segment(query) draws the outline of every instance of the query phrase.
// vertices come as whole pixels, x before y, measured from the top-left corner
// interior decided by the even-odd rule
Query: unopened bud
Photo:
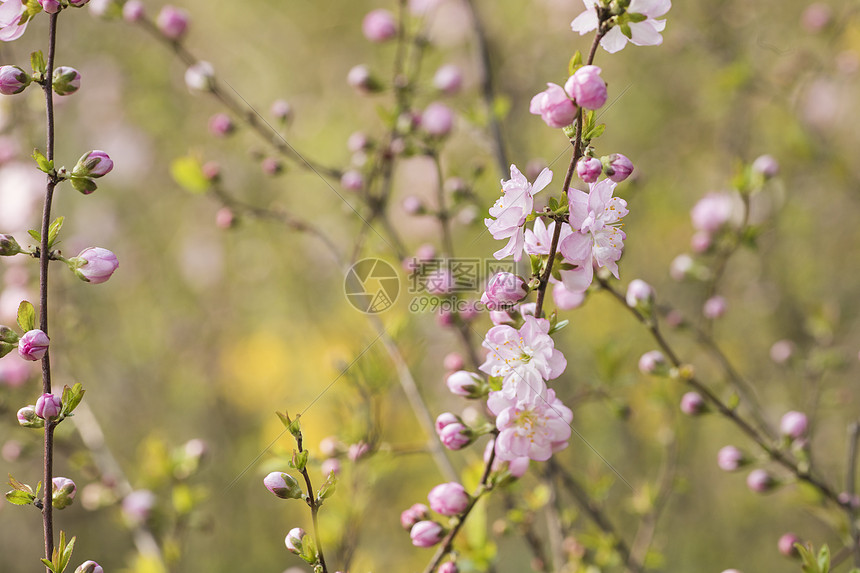
[[[81,76],[79,72],[73,68],[65,66],[54,68],[52,79],[52,88],[57,95],[64,96],[75,93],[80,88]]]
[[[55,477],[52,481],[52,504],[55,509],[63,509],[72,504],[76,493],[76,485],[71,479],[63,477]]]
[[[0,92],[4,95],[12,95],[22,92],[31,82],[31,77],[20,67],[12,65],[0,66]]]
[[[35,409],[35,405],[28,405],[18,410],[17,417],[19,424],[24,427],[33,428],[40,428],[44,427],[44,420],[37,415]]]
[[[304,494],[297,480],[290,475],[284,472],[272,472],[265,477],[263,481],[266,488],[276,496],[282,499],[301,499]]]
[[[0,234],[0,256],[12,256],[24,252],[13,236],[5,234]]]

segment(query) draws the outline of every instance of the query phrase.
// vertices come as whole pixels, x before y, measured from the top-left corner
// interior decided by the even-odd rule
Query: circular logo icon
[[[368,258],[356,262],[347,272],[344,283],[344,291],[349,302],[358,310],[363,313],[372,314],[383,312],[392,306],[396,300],[400,289],[400,280],[395,269],[384,260],[373,258]]]

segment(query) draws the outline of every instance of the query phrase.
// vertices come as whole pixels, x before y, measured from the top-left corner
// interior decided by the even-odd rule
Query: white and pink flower
[[[626,14],[643,14],[646,18],[640,22],[630,21],[626,24],[629,28],[630,38],[626,35],[620,26],[613,26],[600,42],[601,46],[609,53],[614,53],[624,48],[629,41],[638,46],[662,45],[663,38],[660,33],[664,30],[666,21],[658,19],[666,14],[671,7],[671,0],[631,0]],[[571,29],[582,35],[597,29],[600,24],[600,20],[597,10],[597,0],[583,0],[586,10],[571,22]]]
[[[522,258],[525,234],[523,227],[527,217],[534,211],[534,201],[533,197],[550,183],[552,179],[552,172],[548,169],[544,169],[535,180],[534,184],[530,184],[524,175],[519,171],[515,165],[511,165],[511,180],[501,182],[503,194],[489,210],[490,218],[485,219],[485,225],[496,240],[509,239],[507,245],[494,253],[494,257],[499,260],[512,255],[517,262]]]
[[[500,433],[495,442],[496,455],[500,460],[512,461],[524,457],[537,461],[547,461],[554,453],[566,448],[572,432],[570,424],[573,417],[572,411],[557,398],[554,391],[550,389],[546,393],[545,398],[538,397],[533,400],[513,400],[505,397],[502,392],[492,392],[488,399],[488,406],[491,412],[496,415],[496,426]]]
[[[547,226],[540,217],[534,220],[533,229],[525,229],[524,240],[524,244],[525,252],[530,255],[547,255],[549,254],[556,223],[555,221],[551,221]],[[563,223],[560,233],[559,242],[563,240],[573,232],[569,225]]]
[[[599,182],[591,184],[589,193],[573,189],[568,190],[569,204],[569,221],[575,231],[560,242],[559,249],[566,261],[577,266],[571,270],[563,270],[559,273],[567,290],[583,292],[589,287],[593,279],[594,267],[606,267],[618,279],[617,262],[621,256],[626,235],[621,229],[622,219],[628,212],[626,201],[612,195],[617,184],[607,178]]]
[[[500,394],[507,399],[529,400],[546,394],[546,381],[556,378],[565,370],[567,363],[562,353],[554,347],[554,343],[549,334],[550,322],[545,319],[538,319],[533,316],[525,316],[523,325],[519,330],[507,325],[494,326],[488,332],[482,345],[489,350],[486,360],[479,369],[493,377],[502,377],[502,389]]]

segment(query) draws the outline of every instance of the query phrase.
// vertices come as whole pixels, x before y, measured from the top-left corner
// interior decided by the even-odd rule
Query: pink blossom
[[[634,279],[629,283],[625,299],[629,307],[634,308],[638,308],[644,305],[650,305],[653,301],[655,294],[653,288],[647,283],[640,279]]]
[[[534,201],[533,197],[550,183],[552,179],[552,173],[548,168],[542,171],[533,184],[529,183],[515,165],[511,165],[511,179],[501,182],[503,194],[488,211],[491,217],[484,220],[489,231],[496,240],[509,239],[507,245],[493,254],[496,259],[502,259],[513,254],[514,260],[519,261],[522,257],[524,242],[524,231],[523,226],[527,217],[534,211]]]
[[[447,64],[440,67],[435,73],[433,79],[433,84],[435,88],[444,93],[450,95],[454,95],[461,89],[463,81],[463,76],[459,67],[454,64]]]
[[[550,325],[548,320],[525,315],[523,326],[518,330],[510,326],[503,325],[492,327],[488,332],[482,345],[489,350],[486,360],[479,369],[493,377],[503,378],[501,394],[508,399],[532,399],[536,396],[543,396],[547,390],[545,380],[555,379],[566,369],[567,363],[561,351],[555,349],[553,340],[548,333]]]
[[[562,128],[572,124],[577,115],[577,110],[576,106],[562,87],[552,83],[547,83],[548,88],[542,92],[538,93],[531,100],[529,110],[532,114],[539,115],[549,127],[558,128]]]
[[[220,137],[226,136],[232,132],[235,127],[232,120],[229,115],[222,113],[217,113],[209,119],[208,125],[209,131],[212,135]]]
[[[601,161],[594,157],[583,157],[577,162],[576,169],[577,174],[584,183],[593,183],[597,181],[602,172],[603,168]]]
[[[145,12],[144,5],[141,0],[128,0],[123,6],[122,16],[125,21],[131,23],[139,21],[143,16]]]
[[[405,530],[410,530],[417,522],[428,519],[430,510],[426,505],[417,503],[403,511],[400,518],[401,525]]]
[[[446,380],[446,384],[448,388],[453,394],[464,397],[472,397],[485,385],[480,376],[471,372],[460,370],[449,375]]]
[[[500,431],[495,443],[496,456],[503,460],[513,460],[524,457],[537,461],[547,461],[553,453],[568,447],[567,441],[571,434],[570,423],[574,415],[556,396],[554,390],[546,390],[545,398],[539,397],[529,400],[515,400],[505,397],[502,392],[492,392],[488,399],[488,407],[492,413],[496,415],[496,427]]]
[[[727,309],[727,302],[725,298],[719,295],[716,295],[706,300],[703,306],[703,316],[709,319],[717,319],[724,315]]]
[[[717,459],[718,466],[724,471],[729,472],[736,471],[746,463],[746,458],[742,451],[733,446],[725,446],[718,452]]]
[[[484,293],[481,298],[481,302],[487,306],[487,308],[494,309],[515,304],[525,298],[529,292],[525,281],[522,277],[506,272],[499,272],[491,278]]]
[[[765,469],[755,469],[748,474],[746,482],[749,489],[756,493],[765,493],[773,489],[776,485],[776,481]]]
[[[588,194],[575,189],[568,190],[570,226],[575,230],[560,243],[559,250],[567,262],[578,268],[559,272],[567,290],[583,292],[589,287],[593,279],[594,266],[608,268],[617,279],[619,277],[617,263],[621,256],[626,235],[621,229],[622,218],[628,214],[626,201],[612,196],[617,183],[605,178],[597,183],[590,184],[590,190]]]
[[[156,502],[156,497],[150,490],[137,490],[130,493],[122,499],[122,512],[125,518],[133,524],[139,524],[145,522],[148,518]]]
[[[665,20],[657,20],[671,9],[671,0],[631,0],[626,12],[630,14],[640,14],[645,15],[646,19],[640,22],[629,22],[629,29],[632,36],[629,41],[638,46],[661,45],[663,40],[660,34],[665,28]],[[586,10],[571,22],[572,30],[582,35],[597,29],[600,23],[596,8],[597,0],[583,0]],[[624,48],[627,43],[628,39],[619,26],[613,26],[600,42],[601,46],[609,53],[614,53]]]
[[[772,361],[778,364],[783,364],[789,360],[794,353],[795,350],[795,346],[793,342],[789,340],[781,340],[776,342],[771,346],[769,354]]]
[[[206,61],[198,61],[187,68],[184,78],[187,88],[191,91],[207,92],[212,90],[215,84],[215,71],[213,65]]]
[[[21,387],[29,378],[31,373],[28,365],[21,361],[11,360],[0,361],[0,385],[5,385],[11,388]]]
[[[459,569],[454,561],[447,561],[439,566],[438,573],[459,573]]]
[[[302,528],[294,528],[290,530],[285,538],[285,547],[291,552],[298,555],[302,553],[302,541],[306,534]]]
[[[158,28],[164,36],[172,40],[179,40],[186,32],[189,22],[189,16],[186,11],[169,5],[163,7],[157,17],[156,23]]]
[[[38,3],[47,14],[54,14],[60,11],[60,4],[58,0],[38,0]]]
[[[696,392],[687,392],[682,397],[680,404],[680,408],[683,413],[689,416],[696,416],[702,414],[706,408],[705,402],[701,395]]]
[[[21,37],[26,29],[29,20],[25,18],[23,22],[21,21],[27,10],[26,5],[20,0],[0,0],[3,3],[0,6],[0,41],[12,41]]]
[[[778,541],[778,549],[781,554],[787,557],[796,557],[800,554],[794,545],[797,543],[801,543],[801,539],[793,533],[787,533],[782,535]]]
[[[428,495],[428,500],[430,504],[430,508],[437,513],[446,516],[451,516],[459,514],[467,508],[471,499],[461,484],[454,482],[451,482],[438,485],[431,490]]]
[[[368,13],[364,18],[362,24],[362,30],[365,37],[370,41],[378,43],[387,41],[395,37],[397,33],[397,23],[395,17],[390,11],[383,9],[377,9]]]
[[[735,203],[733,197],[729,193],[719,192],[717,193],[709,193],[699,200],[693,208],[690,213],[693,226],[696,230],[713,233],[719,230],[731,220],[735,210]]]
[[[362,440],[358,442],[350,445],[347,450],[347,457],[350,461],[355,462],[364,457],[370,452],[370,446]]]
[[[332,473],[339,475],[341,471],[341,465],[340,461],[336,458],[328,458],[321,463],[321,471],[322,475],[327,477]]]
[[[638,365],[639,370],[644,374],[655,374],[659,373],[667,368],[667,363],[664,355],[659,351],[653,350],[643,354],[640,358]]]
[[[356,170],[348,170],[342,175],[340,183],[343,188],[352,191],[358,191],[362,189],[364,184],[364,179],[362,174]]]
[[[444,357],[443,362],[444,368],[448,371],[454,371],[461,370],[464,365],[464,359],[460,354],[455,352],[451,352]],[[2,381],[2,376],[0,376],[0,381]]]
[[[104,573],[103,569],[96,561],[88,560],[81,564],[75,571],[75,573]]]
[[[582,305],[585,300],[585,293],[581,291],[571,291],[566,288],[563,283],[558,282],[553,285],[552,292],[552,297],[556,307],[562,310],[571,310],[577,308]]]
[[[100,247],[90,247],[81,252],[76,258],[82,264],[74,270],[78,277],[87,282],[94,284],[98,284],[106,282],[118,268],[119,264],[118,260],[115,254],[108,250]]]
[[[805,435],[808,429],[808,419],[806,415],[800,412],[794,411],[788,411],[781,419],[780,426],[780,430],[782,434],[792,439],[798,439]]]
[[[429,105],[424,111],[421,116],[421,127],[425,132],[434,137],[444,137],[450,133],[454,124],[454,113],[449,107],[441,103],[435,102]]]
[[[803,26],[808,32],[813,33],[819,32],[825,28],[832,20],[832,11],[830,7],[823,3],[817,2],[809,5],[803,12],[801,18],[801,22]]]
[[[569,78],[565,84],[564,91],[568,94],[575,100],[576,104],[585,109],[594,110],[598,109],[604,105],[607,99],[607,90],[606,83],[600,78],[601,68],[593,65],[587,65],[579,68]]]
[[[29,361],[37,361],[42,359],[46,353],[49,347],[49,337],[41,330],[35,329],[29,331],[22,335],[18,342],[18,352],[21,357]]]
[[[548,226],[544,223],[543,218],[539,217],[535,219],[532,229],[526,229],[524,235],[524,248],[526,253],[532,255],[547,255],[549,254],[556,223],[555,221],[551,221]],[[568,224],[562,223],[562,227],[559,238],[559,243],[572,233],[573,231]]]
[[[779,173],[779,163],[772,155],[766,154],[760,156],[753,161],[751,168],[754,172],[760,174],[766,178],[771,178],[775,176]]]
[[[438,427],[438,419],[437,421],[437,433],[443,445],[447,448],[454,451],[459,450],[471,444],[475,437],[469,428],[459,421],[449,424],[440,429]]]
[[[31,82],[30,76],[20,67],[12,65],[0,66],[0,92],[4,95],[13,95],[22,92]]]
[[[526,456],[522,456],[513,460],[503,460],[495,456],[492,467],[492,471],[503,471],[507,470],[514,478],[519,478],[523,476],[529,468],[530,462],[530,458]],[[484,463],[488,462],[491,454],[495,451],[495,440],[490,440],[486,445],[483,456]]]
[[[410,535],[413,545],[417,547],[428,548],[437,544],[443,539],[445,532],[441,525],[433,521],[420,521],[413,526],[410,531]]]
[[[628,158],[622,154],[615,153],[606,157],[607,166],[606,173],[609,178],[617,183],[624,181],[631,175],[634,170],[634,166],[629,158]]]

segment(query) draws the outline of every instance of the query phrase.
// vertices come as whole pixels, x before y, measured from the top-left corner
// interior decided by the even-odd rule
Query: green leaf
[[[55,243],[64,222],[64,217],[60,216],[50,225],[49,229],[48,248],[50,249]]]
[[[27,332],[35,329],[35,322],[36,316],[34,307],[29,301],[22,301],[19,306],[17,317],[17,322],[20,328],[25,332]]]
[[[317,493],[317,498],[321,501],[326,499],[334,494],[336,489],[337,478],[332,470],[324,483],[320,488]]]
[[[19,335],[15,331],[8,327],[0,325],[0,342],[3,342],[17,345],[19,339]]]
[[[830,567],[830,553],[828,545],[824,544],[821,548],[818,555],[817,563],[821,573],[829,573]]]
[[[12,344],[5,342],[0,342],[0,358],[5,356],[17,348],[17,344]]]
[[[564,328],[568,325],[570,321],[568,320],[563,320],[553,325],[549,331],[548,334],[552,334],[559,331]]]
[[[74,548],[76,537],[72,537],[68,544],[61,550],[59,565],[59,570],[60,572],[64,571],[68,564],[71,559]],[[65,537],[64,536],[63,532],[61,532],[61,536]]]
[[[49,161],[38,149],[34,149],[32,156],[35,160],[39,170],[45,173],[52,173],[54,169],[54,165],[53,161]]]
[[[65,385],[61,401],[63,406],[62,411],[62,416],[69,416],[80,403],[82,401],[85,391],[80,383],[77,383],[71,388]]]
[[[573,75],[576,70],[583,65],[583,59],[582,54],[578,49],[574,54],[569,61],[568,68],[568,75]]]
[[[606,126],[605,124],[600,124],[587,132],[583,137],[583,141],[590,141],[599,137],[605,132]]]
[[[86,177],[80,177],[72,176],[70,180],[72,185],[74,189],[85,195],[91,194],[93,192],[97,189],[97,185],[94,180]]]
[[[300,440],[302,436],[301,432],[301,428],[300,419],[301,415],[299,414],[291,421],[288,427],[289,430],[296,440]]]
[[[195,194],[201,194],[205,192],[210,188],[211,184],[204,174],[201,163],[196,157],[188,156],[175,159],[171,164],[170,171],[175,182],[185,190]]]
[[[637,23],[645,21],[648,17],[644,14],[636,13],[627,13],[627,17],[630,23]]]
[[[41,241],[41,235],[39,231],[35,230],[28,230],[28,234],[38,242],[40,243]]]
[[[288,415],[288,413],[281,413],[276,411],[276,415],[278,416],[285,428],[289,429],[289,428],[291,421]]]
[[[52,561],[49,560],[45,558],[41,558],[41,562],[52,571],[56,573],[56,570],[52,562]]]
[[[503,379],[500,375],[495,377],[489,377],[488,382],[491,389],[495,391],[501,390],[502,386]]]
[[[624,22],[619,24],[619,26],[622,32],[628,39],[632,39],[632,32],[630,28],[628,23]]]
[[[31,53],[30,61],[33,72],[37,74],[45,74],[47,69],[47,64],[44,57],[43,53],[40,51],[36,51]]]
[[[298,453],[294,451],[291,465],[300,471],[304,471],[308,461],[309,453],[308,449]]]
[[[17,505],[30,505],[35,501],[36,497],[34,494],[19,490],[13,490],[6,493],[6,499],[11,503]]]

